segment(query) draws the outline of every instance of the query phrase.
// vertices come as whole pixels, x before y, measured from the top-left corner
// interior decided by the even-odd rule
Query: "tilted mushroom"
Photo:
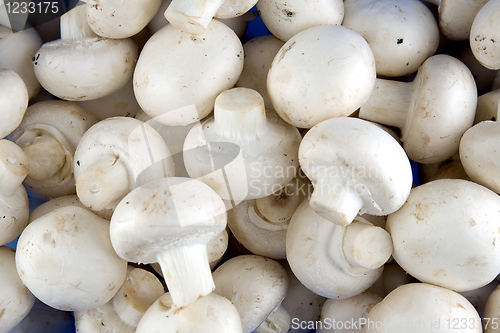
[[[161,4],[161,0],[144,0],[139,2],[132,0],[121,1],[111,0],[88,0],[86,3],[86,11],[87,21],[90,27],[97,35],[108,38],[119,39],[130,37],[138,33],[149,23],[156,13]]]
[[[134,268],[128,273],[124,282],[120,289],[112,299],[107,303],[94,309],[75,313],[75,320],[76,332],[85,333],[100,333],[104,331],[107,333],[135,333],[138,323],[146,311],[158,298],[164,294],[164,288],[160,281],[152,273],[140,268]]]
[[[2,105],[0,116],[3,120],[0,126],[0,138],[3,138],[11,133],[19,126],[25,114],[28,104],[29,97],[26,86],[22,78],[15,72],[11,70],[3,68],[0,68],[0,105]]]
[[[470,46],[475,57],[485,68],[497,70],[500,69],[500,20],[497,19],[500,14],[500,2],[496,0],[489,0],[479,11],[476,15],[472,24],[469,38]]]
[[[477,102],[477,92],[474,79],[469,70],[463,63],[453,57],[441,54],[430,57],[419,67],[417,75],[412,82],[403,82],[381,79],[376,79],[376,86],[370,98],[360,109],[359,117],[369,120],[401,129],[401,139],[404,148],[410,159],[423,164],[441,162],[458,151],[459,141],[463,134],[473,123]]]
[[[73,155],[78,144],[83,135],[96,121],[94,117],[76,104],[66,101],[54,100],[35,103],[29,107],[19,127],[10,135],[11,139],[21,147],[28,158],[31,167],[25,182],[30,191],[45,198],[51,198],[75,193],[75,182],[73,174]]]
[[[388,1],[366,0],[345,0],[345,13],[342,25],[355,31],[365,38],[373,52],[375,58],[377,74],[382,76],[397,77],[414,73],[422,63],[436,52],[439,42],[439,27],[432,13],[425,4],[418,0],[394,0]]]
[[[0,245],[8,244],[19,236],[28,223],[29,213],[29,205],[27,193],[22,183],[28,173],[30,163],[20,147],[10,141],[2,139],[0,142],[0,233]]]
[[[134,74],[134,90],[137,100],[143,111],[156,120],[169,126],[184,125],[196,122],[205,117],[213,110],[215,98],[223,91],[232,88],[241,73],[243,66],[243,50],[240,40],[232,30],[222,23],[214,20],[209,26],[207,32],[201,35],[193,35],[175,28],[174,26],[168,25],[156,32],[148,41],[140,54]]]
[[[392,244],[390,236],[384,229],[374,226],[359,216],[354,222],[345,227],[330,222],[319,215],[311,208],[306,200],[296,210],[289,224],[286,241],[286,249],[287,259],[293,272],[302,284],[315,293],[326,298],[344,299],[360,294],[370,287],[379,277],[382,273],[384,263],[390,258],[392,251]]]
[[[244,88],[234,88],[223,92],[217,97],[215,102],[214,117],[191,129],[184,142],[184,162],[189,175],[210,185],[223,199],[239,201],[246,199],[253,199],[265,197],[275,192],[290,181],[296,174],[298,167],[297,151],[301,137],[297,129],[284,122],[274,114],[265,112],[262,96],[252,89]],[[230,188],[230,192],[226,184],[227,180],[221,173],[220,166],[224,166]]]
[[[404,151],[397,141],[388,133],[372,123],[356,118],[341,117],[327,120],[320,123],[308,131],[301,142],[299,150],[299,160],[301,168],[314,185],[314,190],[310,199],[310,205],[317,213],[336,224],[347,225],[354,219],[357,214],[387,215],[399,209],[404,203],[410,192],[413,180],[410,163]]]
[[[457,291],[465,291],[477,289],[491,282],[500,272],[500,197],[495,193],[482,186],[466,180],[442,179],[427,183],[413,189],[404,205],[396,212],[388,216],[386,228],[391,235],[394,246],[393,257],[404,270],[422,282],[430,283]],[[460,244],[460,246],[450,246],[450,244]]]
[[[69,311],[84,311],[104,305],[115,295],[125,280],[127,268],[127,262],[116,255],[112,247],[109,234],[109,221],[101,218],[84,208],[73,206],[67,206],[51,212],[39,218],[28,225],[21,235],[18,241],[16,255],[16,267],[22,281],[37,298],[46,304],[57,309]]]
[[[21,323],[22,320],[27,316],[34,304],[35,298],[23,284],[16,270],[15,257],[15,251],[8,247],[0,246],[0,284],[3,286],[0,289],[0,333],[8,333]]]
[[[136,333],[167,333],[200,332],[237,333],[243,333],[241,319],[234,305],[227,299],[214,293],[199,298],[193,303],[185,307],[180,308],[174,304],[170,293],[166,293],[157,300],[146,312],[139,323]]]
[[[275,37],[285,42],[298,33],[314,26],[323,25],[340,25],[344,17],[344,4],[342,0],[320,0],[312,2],[305,2],[301,0],[282,1],[280,0],[261,0],[257,2],[257,8],[265,25]]]
[[[287,332],[291,322],[291,317],[281,305],[281,301],[285,298],[288,287],[288,277],[286,272],[278,262],[264,257],[251,255],[244,255],[232,258],[225,262],[214,271],[213,276],[216,287],[214,293],[226,297],[234,304],[241,318],[243,325],[243,333],[250,333],[254,331],[258,333],[271,332]]]
[[[138,47],[131,39],[108,39],[99,37],[88,27],[85,11],[85,6],[78,6],[61,16],[61,39],[45,43],[38,51],[33,59],[36,77],[42,86],[52,94],[62,99],[74,101],[96,99],[112,93],[122,88],[132,77],[138,54]]]
[[[202,182],[193,179],[177,177],[170,177],[151,182],[135,189],[122,199],[115,210],[111,219],[111,240],[118,255],[131,262],[148,264],[156,262],[160,264],[165,280],[175,306],[183,307],[195,302],[198,297],[207,295],[215,289],[207,254],[207,243],[225,229],[227,220],[224,202],[212,189]]]
[[[368,100],[375,84],[376,73],[373,53],[365,39],[357,33],[343,26],[331,25],[323,25],[310,28],[300,32],[288,40],[275,57],[268,74],[267,83],[268,94],[275,110],[283,120],[299,128],[309,128],[324,120],[335,117],[348,116]]]
[[[110,212],[127,193],[141,185],[154,180],[172,176],[175,171],[168,147],[161,136],[150,126],[136,119],[125,117],[115,117],[103,120],[97,123],[86,132],[80,141],[74,155],[74,170],[76,182],[76,191],[79,198],[84,205],[97,212]]]

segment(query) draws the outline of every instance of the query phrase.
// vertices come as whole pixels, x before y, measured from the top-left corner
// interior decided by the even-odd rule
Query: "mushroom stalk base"
[[[60,20],[60,24],[61,40],[69,40],[67,41],[79,40],[87,38],[94,38],[99,37],[92,30],[88,24],[86,14],[86,5],[81,5],[74,8],[61,16]]]
[[[158,254],[157,259],[159,263],[174,305],[178,307],[184,307],[194,302],[201,296],[205,296],[212,292],[215,288],[209,263],[207,252],[207,243],[201,241],[194,244],[175,244],[166,250]]]
[[[382,124],[396,127],[402,129],[405,127],[407,116],[411,106],[414,90],[414,86],[413,82],[402,82],[380,79],[376,79],[376,85],[368,101],[361,106],[359,113],[360,118]]]
[[[256,328],[254,332],[259,333],[286,333],[290,328],[292,319],[289,313],[280,305],[260,326]]]
[[[28,173],[29,167],[29,162],[22,149],[13,142],[6,140],[0,140],[0,197],[11,197],[22,183]]]
[[[134,309],[124,297],[123,289],[120,289],[114,297],[112,301],[113,307],[121,321],[122,321],[127,325],[133,327],[137,327],[138,324],[144,313],[141,312]]]
[[[224,0],[173,0],[167,9],[164,14],[165,18],[174,26],[179,29],[192,34],[201,34],[205,33],[208,26],[221,5],[223,4]]]

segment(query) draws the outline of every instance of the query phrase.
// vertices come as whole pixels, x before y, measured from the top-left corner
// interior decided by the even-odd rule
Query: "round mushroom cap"
[[[291,37],[280,50],[274,59],[268,74],[267,83],[268,93],[275,111],[287,122],[299,128],[310,128],[322,121],[330,118],[350,115],[364,103],[368,100],[374,88],[376,75],[374,56],[366,40],[359,34],[343,26],[332,25],[314,26]]]
[[[213,276],[216,287],[214,293],[225,297],[231,301],[237,309],[243,323],[243,332],[252,332],[279,306],[286,295],[288,287],[288,277],[284,268],[276,261],[264,257],[252,255],[241,255],[233,258],[225,262],[214,271]]]
[[[227,219],[225,205],[221,198],[207,185],[195,179],[176,177],[169,177],[152,182],[137,188],[122,199],[116,208],[111,219],[110,232],[113,245],[119,256],[131,262],[146,263],[157,262],[157,255],[168,247],[199,238],[213,238],[225,229]]]
[[[0,104],[2,107],[0,111],[0,116],[2,120],[0,127],[0,138],[7,136],[19,126],[25,114],[29,100],[28,91],[22,78],[17,73],[10,69],[0,68]]]
[[[479,11],[489,0],[463,0],[459,1],[453,0],[441,0],[438,9],[440,30],[447,39],[454,41],[468,40],[471,28],[475,17]]]
[[[17,272],[15,262],[15,251],[8,247],[0,246],[0,285],[2,286],[0,289],[0,332],[5,333],[9,332],[13,329],[27,316],[34,304],[35,298],[23,284]]]
[[[16,256],[16,266],[22,281],[38,299],[48,305],[57,309],[69,311],[83,311],[103,305],[113,297],[125,280],[127,269],[127,262],[118,257],[112,247],[109,235],[109,222],[99,217],[88,210],[77,206],[67,206],[51,212],[30,223],[21,235],[18,241]]]
[[[466,180],[450,179],[442,179],[427,183],[413,189],[404,205],[396,212],[388,216],[386,227],[392,237],[394,248],[393,257],[404,270],[422,282],[430,283],[461,292],[477,289],[491,282],[500,272],[500,197],[495,193],[482,186]]]
[[[500,69],[500,21],[498,18],[500,14],[500,2],[495,0],[489,0],[478,12],[475,17],[471,28],[469,40],[470,40],[470,46],[475,57],[484,67],[494,70]]]

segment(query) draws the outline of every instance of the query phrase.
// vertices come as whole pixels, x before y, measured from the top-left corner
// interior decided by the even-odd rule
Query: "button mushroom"
[[[497,19],[500,14],[500,2],[495,0],[490,0],[482,7],[476,15],[472,24],[469,40],[472,51],[477,60],[486,68],[496,70],[500,69],[500,21]]]
[[[28,100],[29,98],[27,89],[25,84],[21,77],[15,72],[11,70],[3,68],[0,68],[0,105],[2,105],[0,116],[3,120],[0,126],[0,138],[3,138],[11,133],[20,125],[28,106]]]
[[[183,307],[195,302],[198,297],[207,295],[215,288],[207,255],[207,243],[225,229],[227,220],[223,201],[212,189],[203,183],[194,179],[170,177],[151,182],[133,190],[120,201],[111,219],[111,239],[117,254],[128,261],[147,264],[156,262],[160,264],[165,280],[175,306]]]

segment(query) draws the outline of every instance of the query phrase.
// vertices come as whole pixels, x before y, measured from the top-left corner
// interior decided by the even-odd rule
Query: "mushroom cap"
[[[376,75],[374,56],[367,42],[361,35],[343,26],[331,25],[324,25],[310,28],[298,33],[288,40],[275,57],[268,74],[267,85],[269,96],[276,112],[287,122],[299,128],[309,128],[324,120],[335,117],[346,116],[352,113],[367,101],[374,87]]]
[[[241,321],[238,312],[233,304],[225,298],[214,293],[201,297],[195,302],[183,308],[178,308],[174,306],[170,294],[166,293],[157,300],[146,312],[139,323],[136,333],[177,333],[200,332],[241,333],[243,333]]]
[[[143,111],[153,118],[160,115],[166,115],[156,120],[168,125],[187,125],[205,117],[213,110],[215,99],[221,92],[232,87],[241,73],[243,66],[243,50],[240,40],[230,28],[218,21],[212,20],[205,34],[193,35],[182,31],[169,24],[156,32],[148,41],[141,52],[134,74],[134,90],[137,100]]]
[[[8,244],[19,236],[27,225],[29,217],[29,200],[25,189],[22,185],[18,187],[13,195],[9,197],[0,196],[0,245]]]
[[[77,206],[83,208],[88,208],[82,204],[77,195],[67,195],[52,199],[36,207],[30,214],[29,219],[29,223],[35,220],[44,215],[62,207],[71,206]]]
[[[122,199],[116,208],[111,220],[111,239],[114,247],[119,256],[131,262],[146,263],[158,262],[157,255],[169,247],[181,246],[180,244],[202,238],[210,239],[223,231],[226,225],[227,218],[223,201],[209,186],[195,179],[176,177],[168,177],[149,183],[135,189]]]
[[[151,20],[155,15],[161,4],[162,0],[144,0],[140,1],[130,0],[121,1],[111,0],[90,0],[86,2],[86,9],[87,21],[90,27],[97,35],[108,38],[122,39],[130,37],[140,32]]]
[[[414,73],[424,61],[436,52],[439,42],[439,27],[432,13],[426,5],[417,0],[392,0],[388,1],[366,0],[345,0],[345,13],[342,25],[357,32],[367,40],[375,57],[377,74],[384,76],[397,77]]]
[[[25,114],[28,104],[29,97],[27,88],[22,78],[17,73],[12,70],[4,68],[0,68],[0,105],[2,105],[0,116],[2,120],[0,127],[0,138],[7,136],[19,126]]]
[[[252,332],[279,306],[286,295],[288,287],[288,277],[286,272],[282,266],[276,261],[264,257],[252,255],[241,255],[233,258],[225,262],[214,271],[213,276],[216,287],[214,293],[225,297],[231,301],[235,306],[241,318],[243,325],[243,332]]]
[[[258,0],[224,0],[214,16],[215,18],[220,19],[228,19],[238,17],[248,12],[251,8],[255,6]]]
[[[125,280],[127,269],[127,262],[118,257],[112,247],[109,235],[109,222],[97,216],[87,209],[74,206],[67,206],[51,212],[30,223],[21,235],[18,241],[16,256],[16,266],[22,281],[37,298],[48,305],[57,309],[69,311],[83,311],[103,305],[113,297]]]
[[[323,25],[340,25],[344,17],[344,4],[342,0],[318,0],[310,2],[299,0],[284,1],[278,0],[261,0],[256,4],[265,25],[274,36],[285,42],[298,33],[314,26]]]
[[[405,150],[412,160],[422,163],[428,164],[442,161],[458,151],[460,139],[467,129],[471,127],[474,120],[477,103],[477,93],[475,81],[469,69],[460,61],[453,57],[444,54],[433,56],[427,59],[418,70],[418,73],[414,81],[416,93],[413,97],[413,104],[406,119],[406,123],[402,131],[402,139]]]
[[[486,303],[484,311],[483,318],[500,318],[500,286],[498,286],[489,296]],[[492,322],[491,321],[490,325],[485,325],[484,333],[493,333],[497,330],[498,326]]]
[[[372,308],[368,314],[367,320],[374,323],[365,327],[367,333],[381,332],[388,333],[398,333],[402,332],[411,333],[447,331],[451,331],[454,329],[447,329],[448,322],[451,328],[454,322],[453,318],[460,318],[460,323],[464,322],[468,325],[459,331],[468,332],[481,332],[481,319],[472,305],[464,297],[457,293],[448,289],[424,283],[414,283],[401,286],[397,288],[389,294],[379,303]]]
[[[8,247],[0,246],[0,281],[2,288],[0,288],[0,333],[8,333],[13,329],[27,316],[34,304],[35,298],[23,284],[17,272],[15,264],[15,251]]]
[[[448,179],[441,179],[424,184],[412,190],[405,204],[396,212],[388,216],[387,229],[391,235],[394,246],[393,257],[404,270],[421,281],[441,286],[458,291],[465,291],[477,289],[491,282],[500,272],[500,197],[495,193],[482,186],[466,180]]]
[[[447,39],[455,41],[466,40],[469,38],[472,25],[475,17],[479,11],[489,0],[441,0],[438,8],[439,14],[439,22],[440,30]]]
[[[477,60],[486,68],[496,70],[500,69],[500,21],[498,18],[500,14],[500,1],[492,0],[486,3],[478,12],[475,17],[471,27],[469,39],[472,51]]]
[[[96,99],[110,94],[122,88],[132,77],[136,61],[138,57],[138,47],[131,39],[120,39],[87,38],[74,41],[58,40],[45,43],[34,56],[35,75],[42,86],[50,93],[62,99],[73,101]]]
[[[410,162],[405,152],[396,140],[387,132],[370,122],[356,118],[342,117],[329,119],[318,124],[307,132],[302,141],[299,148],[299,161],[301,168],[319,191],[325,193],[324,191],[344,191],[344,187],[334,188],[319,188],[320,183],[335,178],[345,179],[347,185],[352,181],[355,185],[356,194],[363,196],[364,203],[362,210],[366,213],[373,215],[387,215],[399,209],[404,203],[410,192],[413,180]]]

